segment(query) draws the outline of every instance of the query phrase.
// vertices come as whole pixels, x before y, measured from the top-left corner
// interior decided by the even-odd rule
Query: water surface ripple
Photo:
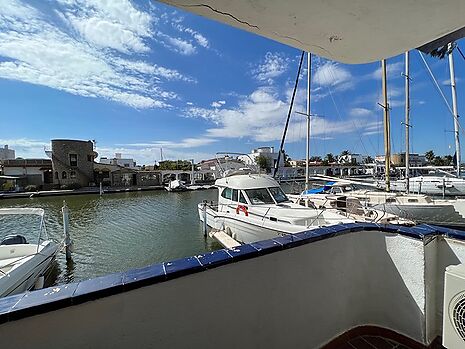
[[[97,195],[83,195],[26,199],[11,199],[0,201],[0,207],[39,207],[45,209],[48,232],[51,237],[61,240],[63,235],[61,208],[65,199],[70,210],[70,230],[74,244],[73,263],[66,263],[63,252],[58,256],[56,265],[47,283],[49,285],[78,281],[114,272],[123,271],[164,261],[193,255],[217,249],[222,247],[209,238],[206,240],[203,235],[197,212],[197,204],[203,200],[217,200],[217,190],[206,190],[180,193],[170,193],[163,191],[108,194],[101,197]],[[19,233],[26,236],[31,241],[36,240],[38,222],[25,217],[12,219],[7,216],[0,219],[0,238],[11,233]]]

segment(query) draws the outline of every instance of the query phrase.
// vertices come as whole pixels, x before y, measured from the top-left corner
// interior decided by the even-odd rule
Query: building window
[[[74,171],[70,171],[70,177],[71,179],[75,179],[76,177],[76,172]]]
[[[69,158],[70,166],[77,166],[77,154],[69,154]]]
[[[66,179],[67,178],[67,174],[64,170],[62,173],[62,179]]]
[[[59,174],[57,170],[55,173],[55,179],[59,179]]]
[[[87,160],[90,162],[94,161],[93,160],[93,156],[91,155],[87,155]]]

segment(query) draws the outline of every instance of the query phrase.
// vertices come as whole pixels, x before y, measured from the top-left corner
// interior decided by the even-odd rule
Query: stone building
[[[83,187],[86,186],[94,185],[94,158],[97,156],[93,149],[93,145],[92,141],[71,140],[61,139],[56,139],[51,141],[52,146],[51,155],[53,171],[53,183],[56,185],[78,185]]]
[[[0,161],[5,160],[15,159],[15,152],[14,150],[9,148],[8,145],[5,145],[2,149],[0,146]]]

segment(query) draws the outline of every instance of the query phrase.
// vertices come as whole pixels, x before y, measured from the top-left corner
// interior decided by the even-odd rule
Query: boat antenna
[[[274,177],[276,176],[279,166],[281,155],[283,151],[284,142],[286,136],[289,123],[292,112],[295,97],[297,89],[300,76],[301,69],[305,52],[306,51],[302,51],[295,83],[293,92],[289,108],[285,126],[279,149],[277,161],[275,165],[273,176]]]

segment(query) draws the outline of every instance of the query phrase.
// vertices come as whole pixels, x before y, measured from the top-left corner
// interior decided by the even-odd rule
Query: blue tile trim
[[[185,258],[132,270],[122,273],[116,273],[72,284],[63,285],[7,297],[0,299],[0,324],[9,321],[89,301],[130,290],[202,271],[223,265],[298,246],[330,238],[336,236],[366,230],[370,230],[397,234],[422,240],[426,237],[435,236],[442,236],[465,241],[465,232],[457,230],[424,224],[411,227],[406,227],[395,225],[380,225],[372,223],[350,223],[324,227],[253,243],[239,246],[235,248],[218,250],[192,257]]]
[[[68,284],[56,286],[31,292],[26,292],[22,298],[14,305],[11,308],[9,315],[9,321],[13,320],[66,307],[72,305],[73,294],[78,286],[75,282],[71,284]]]
[[[145,267],[137,269],[130,270],[124,273],[122,280],[125,290],[129,290],[141,287],[160,282],[166,280],[165,268],[164,268],[163,264],[156,264]]]
[[[87,280],[77,283],[74,293],[72,295],[72,303],[77,304],[118,293],[123,290],[123,281],[124,273],[114,273],[107,275]]]
[[[172,279],[181,276],[194,273],[202,270],[206,269],[200,262],[197,257],[187,257],[189,258],[184,258],[168,262],[163,263],[165,270],[167,280],[168,279]]]
[[[233,261],[233,257],[229,254],[227,250],[223,249],[219,250],[217,250],[212,252],[206,253],[202,255],[197,256],[198,259],[202,266],[208,269],[219,265],[223,265]]]

